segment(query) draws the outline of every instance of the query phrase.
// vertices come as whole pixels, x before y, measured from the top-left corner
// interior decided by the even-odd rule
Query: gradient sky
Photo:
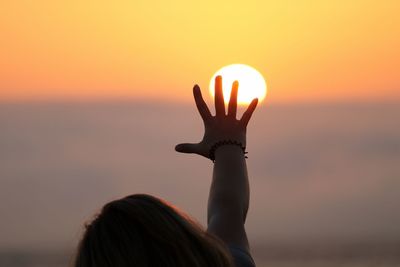
[[[347,1],[245,1],[174,1],[22,1],[0,1],[0,100],[69,98],[86,99],[125,97],[185,101],[191,101],[190,90],[195,81],[208,90],[209,79],[218,68],[231,63],[244,63],[255,67],[265,76],[269,89],[268,98],[274,101],[308,101],[332,99],[363,100],[400,98],[400,28],[400,1]]]

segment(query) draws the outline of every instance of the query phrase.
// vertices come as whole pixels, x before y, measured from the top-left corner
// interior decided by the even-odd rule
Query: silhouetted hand
[[[205,132],[202,140],[198,143],[188,143],[178,144],[175,148],[176,151],[184,153],[194,153],[209,158],[209,153],[212,146],[216,143],[223,140],[230,140],[239,142],[244,146],[246,146],[246,127],[258,103],[258,98],[253,99],[240,120],[236,120],[237,108],[237,96],[239,83],[236,80],[233,84],[227,114],[225,112],[225,107],[222,86],[222,76],[217,76],[215,80],[215,105],[216,115],[212,116],[202,96],[199,86],[195,85],[193,89],[194,98],[199,112],[203,120],[205,128]]]

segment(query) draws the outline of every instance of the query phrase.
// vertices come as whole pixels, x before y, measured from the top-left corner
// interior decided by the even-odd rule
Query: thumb
[[[185,153],[198,153],[198,144],[196,143],[182,143],[175,146],[175,150],[178,152]]]

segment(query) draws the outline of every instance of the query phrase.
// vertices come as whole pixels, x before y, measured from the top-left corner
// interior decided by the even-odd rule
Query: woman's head
[[[93,221],[87,227],[79,246],[75,262],[75,267],[103,267],[146,266],[150,267],[157,266],[173,267],[188,266],[198,267],[209,266],[232,266],[231,259],[222,242],[206,232],[197,224],[189,218],[161,200],[148,195],[138,194],[113,201],[105,205]]]

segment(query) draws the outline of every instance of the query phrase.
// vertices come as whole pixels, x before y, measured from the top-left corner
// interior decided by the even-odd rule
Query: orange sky
[[[91,99],[115,97],[152,98],[182,101],[191,100],[191,86],[196,82],[206,90],[211,76],[220,67],[233,63],[244,63],[255,67],[265,76],[269,90],[267,98],[276,101],[307,101],[333,99],[363,100],[400,98],[400,15],[400,1],[351,1],[347,0],[329,1],[224,1],[100,1],[53,1],[47,0],[21,1],[1,1],[0,6],[0,100],[64,98]]]

